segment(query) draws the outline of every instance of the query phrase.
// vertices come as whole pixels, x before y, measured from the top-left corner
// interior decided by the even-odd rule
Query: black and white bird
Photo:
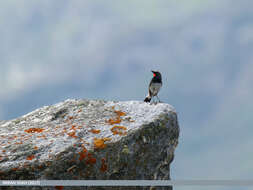
[[[152,98],[156,96],[158,99],[160,103],[160,100],[157,95],[160,90],[160,89],[162,86],[162,77],[160,72],[156,71],[150,71],[153,73],[153,77],[149,85],[149,92],[145,99],[144,98],[144,102],[150,102]]]

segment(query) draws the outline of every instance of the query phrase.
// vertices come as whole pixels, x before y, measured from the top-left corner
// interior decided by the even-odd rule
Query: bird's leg
[[[155,100],[154,95],[151,100],[151,104],[157,104],[157,102]]]
[[[156,94],[156,96],[158,100],[160,104],[161,102],[158,96]]]

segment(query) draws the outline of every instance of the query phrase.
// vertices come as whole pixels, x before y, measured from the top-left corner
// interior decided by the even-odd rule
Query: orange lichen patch
[[[26,131],[24,132],[31,133],[36,133],[34,132],[40,133],[44,131],[44,129],[42,128],[31,128],[23,131]]]
[[[68,119],[71,120],[75,117],[72,116],[69,116]]]
[[[72,125],[71,129],[74,130],[76,130],[76,126],[74,125]]]
[[[90,164],[91,165],[96,163],[96,158],[92,157],[91,157],[86,160],[86,164]]]
[[[12,168],[13,171],[16,171],[20,168],[16,167],[18,168]]]
[[[111,118],[108,120],[105,121],[111,125],[117,124],[121,123],[122,119],[121,121],[121,116],[125,116],[126,114],[126,113],[119,110],[114,110],[115,108],[115,106],[112,106],[112,108],[117,115],[118,116],[114,119]]]
[[[76,138],[78,137],[74,134],[76,133],[74,130],[73,132],[67,133],[70,137]]]
[[[96,157],[95,159],[91,153],[88,153],[88,159],[86,160],[86,164],[95,164],[96,162]]]
[[[115,118],[117,119],[111,119],[111,118],[108,120],[105,121],[111,125],[122,123],[120,122],[122,121],[120,117]]]
[[[92,157],[92,153],[88,152],[88,158],[91,158]]]
[[[55,186],[55,189],[59,190],[63,190],[64,188],[64,186]]]
[[[82,161],[87,155],[87,150],[84,146],[82,151],[78,153],[79,155],[79,160]]]
[[[46,139],[46,136],[44,135],[40,135],[42,136],[37,136],[37,138],[42,138]]]
[[[107,171],[107,166],[105,162],[106,162],[106,159],[104,158],[101,159],[102,165],[101,163],[100,171],[104,172]]]
[[[31,155],[27,157],[26,160],[32,160],[36,157],[33,155]]]
[[[106,146],[106,144],[104,144],[105,140],[103,138],[101,139],[94,138],[93,140],[94,148],[97,149],[104,149]]]
[[[126,135],[125,129],[126,131],[127,129],[127,128],[123,126],[115,126],[111,128],[111,132],[115,135]]]
[[[104,138],[102,139],[106,142],[107,141],[111,141],[113,139],[109,138]]]
[[[2,150],[3,153],[7,152],[5,151],[7,150]]]
[[[23,142],[15,142],[15,144],[23,144]]]
[[[101,130],[91,129],[90,132],[94,134],[99,134]]]
[[[113,111],[120,117],[121,116],[125,116],[126,114],[127,113],[120,111],[115,111],[117,110]]]

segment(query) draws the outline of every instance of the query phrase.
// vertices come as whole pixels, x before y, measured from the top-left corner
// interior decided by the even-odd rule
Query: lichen
[[[26,130],[23,130],[28,133],[40,133],[44,131],[44,129],[42,128],[30,128]]]
[[[99,149],[104,149],[106,146],[107,145],[103,143],[105,142],[104,139],[100,139],[94,138],[93,142],[94,144],[94,149],[98,150]]]
[[[118,125],[115,126],[111,128],[111,132],[115,135],[126,135],[127,133],[126,132],[127,128],[123,126],[116,126]]]
[[[106,172],[107,170],[107,168],[106,159],[104,158],[101,159],[101,164],[100,171],[102,172]]]
[[[90,132],[94,134],[99,134],[101,130],[91,129]]]
[[[27,157],[26,160],[32,160],[36,157],[33,155],[31,155]]]
[[[170,163],[174,152],[178,137],[178,126],[175,113],[169,113],[170,106],[163,104],[152,105],[137,101],[125,102],[85,101],[83,106],[80,100],[69,100],[58,104],[39,109],[15,120],[22,120],[16,124],[14,120],[2,123],[0,139],[0,164],[1,168],[0,179],[53,179],[57,180],[72,179],[153,179],[155,173],[159,179],[170,176],[165,169],[166,175],[159,172],[159,167],[163,162]],[[68,109],[63,115],[59,110]],[[54,120],[50,120],[54,114],[57,116]]]

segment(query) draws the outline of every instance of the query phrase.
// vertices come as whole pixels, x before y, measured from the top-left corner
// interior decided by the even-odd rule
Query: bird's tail
[[[151,100],[151,96],[148,94],[144,100],[144,102],[150,102]]]

